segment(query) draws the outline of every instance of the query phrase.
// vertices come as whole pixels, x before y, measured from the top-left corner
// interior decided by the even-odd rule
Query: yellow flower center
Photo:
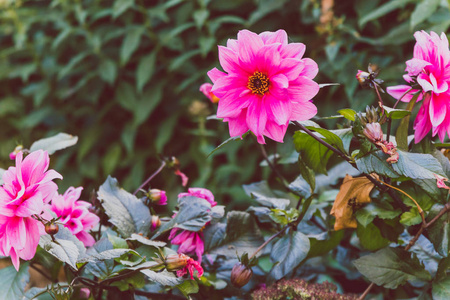
[[[253,94],[264,95],[269,90],[269,86],[270,82],[267,76],[259,71],[255,71],[253,75],[249,77],[247,87],[251,90]]]

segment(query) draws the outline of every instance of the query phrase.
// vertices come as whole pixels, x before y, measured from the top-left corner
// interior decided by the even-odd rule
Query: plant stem
[[[441,217],[446,213],[450,211],[450,202],[444,206],[444,207],[433,219],[428,222],[424,221],[421,226],[417,233],[415,235],[404,249],[404,250],[408,251],[417,241],[425,229],[432,225]],[[359,300],[364,300],[364,299],[370,291],[375,284],[372,282],[358,299]]]
[[[260,246],[258,248],[249,258],[250,261],[261,249],[262,249],[275,238],[284,232],[290,225],[288,224],[279,231],[273,235],[266,241]]]
[[[164,167],[165,167],[166,163],[167,162],[163,161],[162,162],[159,168],[149,177],[148,177],[146,181],[139,186],[133,194],[134,195],[136,195],[138,191],[148,184],[155,176],[161,172]]]

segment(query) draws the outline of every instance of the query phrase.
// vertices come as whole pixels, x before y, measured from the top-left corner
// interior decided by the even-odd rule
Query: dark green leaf
[[[358,225],[357,230],[357,235],[362,246],[366,249],[370,251],[374,251],[385,247],[390,244],[390,241],[382,236],[379,229],[372,223],[369,223],[366,227]]]
[[[341,138],[335,134],[333,132],[323,128],[321,128],[310,126],[306,126],[306,128],[317,132],[322,135],[325,141],[334,146],[344,153],[345,153],[345,150]]]
[[[390,204],[386,202],[380,203],[370,203],[358,210],[355,214],[356,218],[361,225],[365,227],[373,221],[377,217],[384,219],[392,219],[396,217],[402,213],[400,209],[394,209]]]
[[[126,11],[126,10],[134,5],[134,0],[118,0],[114,2],[113,9],[113,18],[116,18]]]
[[[199,289],[199,287],[196,281],[194,280],[185,280],[184,282],[176,286],[183,294],[186,298],[189,298],[188,295],[198,293]]]
[[[370,21],[375,20],[385,15],[394,10],[404,7],[407,3],[416,1],[414,0],[395,0],[387,2],[385,4],[380,6],[363,17],[359,20],[359,26],[362,28],[366,23]]]
[[[414,153],[406,152],[398,150],[399,158],[398,162],[392,164],[392,168],[399,174],[414,179],[435,179],[434,174],[445,176],[441,165],[438,160],[429,154]]]
[[[29,267],[29,263],[22,263],[18,271],[12,266],[7,266],[0,270],[0,276],[2,280],[0,280],[0,300],[4,300],[21,299],[24,294],[24,290],[30,279],[30,275],[28,271]]]
[[[447,277],[439,281],[435,282],[433,282],[432,286],[432,290],[433,300],[446,300],[450,299],[450,276],[447,276]]]
[[[323,145],[307,134],[299,131],[296,131],[294,135],[294,144],[298,153],[300,153],[299,160],[301,159],[305,164],[317,173],[326,173],[326,167],[327,163],[333,152]]]
[[[364,256],[354,261],[354,264],[358,270],[360,272],[371,281],[378,285],[382,286],[386,288],[394,289],[410,280],[422,279],[426,281],[431,279],[430,275],[421,264],[415,255],[411,257],[411,253],[399,248],[392,248],[388,247],[380,250],[372,254]]]
[[[400,222],[402,224],[409,226],[419,224],[422,222],[422,219],[416,207],[412,207],[410,210],[410,211],[405,212],[401,215]]]
[[[154,73],[155,69],[155,63],[157,55],[157,51],[153,51],[148,55],[141,58],[138,65],[136,72],[136,78],[137,90],[141,92],[142,91],[144,86],[151,78]]]
[[[393,178],[397,178],[400,176],[393,169],[391,165],[386,162],[388,156],[380,151],[378,151],[360,158],[356,160],[357,167],[361,172],[366,174],[375,173]]]
[[[111,85],[114,83],[117,77],[117,67],[115,63],[111,60],[109,59],[105,59],[100,63],[98,71],[101,78],[106,82]]]
[[[148,269],[143,269],[145,270],[140,270],[140,272],[147,276],[147,279],[160,284],[164,286],[169,286],[173,287],[178,285],[182,283],[183,279],[179,278],[171,272],[169,272],[165,270],[158,272],[153,271]]]
[[[135,196],[120,188],[116,179],[109,176],[108,177],[104,184],[99,188],[98,197],[101,203],[110,219],[109,220],[117,229],[124,238],[130,237],[132,233],[140,233],[147,235],[149,232],[151,220],[151,216],[148,207],[140,200]]]
[[[135,51],[138,47],[140,43],[142,34],[143,32],[143,28],[139,27],[135,27],[137,28],[131,28],[127,29],[127,32],[122,44],[120,55],[120,60],[122,65],[125,65],[129,60],[131,56]]]
[[[284,277],[301,263],[307,256],[310,249],[310,242],[308,238],[302,233],[298,231],[291,231],[286,234],[273,245],[271,252],[271,259],[275,264],[269,274],[269,278],[272,280],[278,280]]]
[[[264,206],[271,208],[275,208],[284,209],[289,205],[290,201],[289,199],[278,198],[276,194],[271,190],[266,181],[260,181],[262,182],[257,182],[247,185],[242,186],[246,193],[248,195],[255,199],[259,203]]]

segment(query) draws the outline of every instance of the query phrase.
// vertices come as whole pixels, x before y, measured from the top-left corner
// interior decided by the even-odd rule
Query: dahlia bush
[[[384,87],[383,70],[368,61],[368,71],[354,70],[353,80],[377,98],[362,111],[336,106],[337,114],[326,117],[321,115],[319,91],[340,83],[319,83],[314,80],[320,68],[312,58],[303,58],[309,48],[280,30],[257,33],[243,29],[223,46],[219,45],[217,66],[206,73],[211,80],[195,88],[205,102],[196,102],[197,116],[205,133],[205,119],[227,122],[230,138],[206,153],[204,159],[220,160],[224,172],[245,172],[244,168],[228,170],[225,161],[219,159],[216,151],[228,151],[239,155],[230,143],[248,144],[261,170],[261,181],[241,183],[251,205],[243,207],[228,205],[230,201],[207,186],[198,185],[176,157],[160,155],[160,168],[146,171],[147,180],[135,183],[135,191],[123,189],[117,179],[109,175],[93,193],[72,185],[70,175],[63,179],[56,165],[50,169],[50,155],[56,156],[78,143],[78,137],[63,133],[39,140],[27,147],[20,145],[11,152],[11,166],[3,170],[0,192],[0,254],[13,264],[0,270],[4,280],[0,287],[8,299],[162,299],[366,299],[448,299],[450,294],[450,204],[449,200],[450,144],[445,142],[450,129],[450,82],[450,50],[445,33],[418,31],[412,59],[406,61],[405,85]],[[34,270],[47,281],[42,285],[33,285],[29,270]],[[163,173],[178,185],[178,190],[171,190],[169,182],[154,180]],[[215,116],[209,116],[206,104],[217,109]],[[59,189],[61,182],[70,187],[64,191]]]

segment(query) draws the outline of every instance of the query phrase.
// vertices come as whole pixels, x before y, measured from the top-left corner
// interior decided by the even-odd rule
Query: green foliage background
[[[267,177],[268,173],[261,172],[259,149],[250,136],[243,142],[232,142],[208,159],[207,154],[228,137],[228,126],[215,120],[206,120],[205,116],[214,114],[216,108],[198,90],[201,83],[208,81],[206,71],[218,65],[217,45],[226,43],[227,38],[235,38],[238,30],[246,28],[256,32],[286,29],[292,42],[304,42],[307,47],[306,56],[316,60],[320,69],[318,83],[338,82],[342,85],[322,89],[315,99],[321,117],[335,114],[336,110],[351,106],[355,111],[375,102],[373,92],[359,88],[355,76],[358,69],[365,69],[369,62],[379,65],[382,70],[380,77],[390,84],[401,83],[405,60],[411,58],[414,42],[413,33],[417,30],[446,31],[450,24],[449,2],[436,0],[350,1],[335,1],[332,15],[327,19],[321,10],[322,1],[314,0],[229,0],[225,1],[207,0],[161,0],[157,1],[129,0],[26,1],[2,0],[0,4],[0,137],[0,167],[6,168],[11,165],[8,155],[19,142],[28,147],[35,140],[61,132],[66,132],[80,137],[77,146],[52,156],[53,167],[65,176],[60,187],[83,185],[88,192],[100,185],[110,173],[127,189],[133,190],[159,166],[158,155],[178,156],[182,169],[190,178],[190,186],[203,186],[212,190],[223,205],[246,207],[247,198],[240,185]],[[180,192],[179,178],[165,170],[163,174],[153,181],[153,186],[168,190],[170,196]],[[294,147],[287,138],[285,144],[277,146],[279,152],[287,152]],[[269,141],[269,150],[274,152],[276,145]],[[299,170],[291,170],[294,177]]]

